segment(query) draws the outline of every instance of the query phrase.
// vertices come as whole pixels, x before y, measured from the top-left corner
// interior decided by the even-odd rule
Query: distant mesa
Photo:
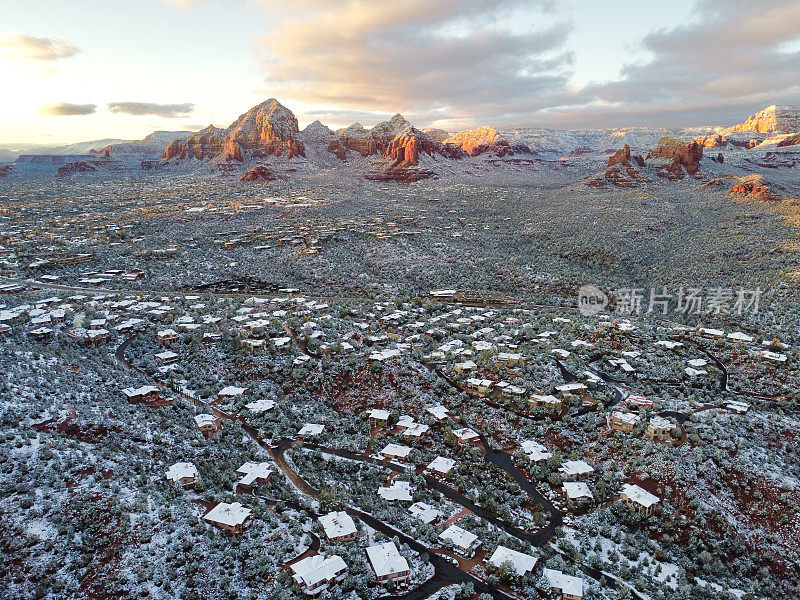
[[[257,165],[243,175],[239,180],[242,182],[267,182],[275,180],[275,177],[266,165]]]
[[[532,152],[528,146],[521,143],[512,145],[508,140],[500,135],[493,127],[479,127],[474,129],[462,131],[444,140],[444,144],[451,144],[462,149],[470,156],[477,156],[487,153],[492,153],[499,157],[512,156],[516,153],[522,153],[531,154]]]
[[[93,165],[86,161],[77,161],[73,162],[67,163],[59,167],[57,171],[57,175],[62,177],[80,173],[94,172],[97,170]]]
[[[141,140],[133,141],[117,141],[99,148],[90,149],[90,154],[98,154],[104,157],[109,157],[112,155],[138,155],[142,154],[155,155],[153,156],[162,154],[164,147],[172,141],[192,135],[191,131],[154,131]]]

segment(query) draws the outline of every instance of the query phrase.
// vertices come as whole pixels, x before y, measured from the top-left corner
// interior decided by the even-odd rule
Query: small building
[[[556,386],[556,390],[564,397],[580,396],[588,390],[587,386],[580,382],[572,382],[570,383],[563,384]]]
[[[166,478],[176,484],[184,488],[191,488],[199,477],[198,471],[195,465],[190,462],[178,462],[169,467],[166,472]]]
[[[562,495],[568,500],[580,505],[584,505],[591,504],[594,500],[593,494],[585,482],[578,482],[564,481],[562,489]]]
[[[787,360],[787,356],[784,354],[765,349],[760,351],[759,354],[760,358],[767,361],[777,363],[785,363]]]
[[[749,403],[741,401],[730,400],[725,403],[724,408],[730,410],[739,414],[744,414],[748,412],[750,407]]]
[[[443,516],[442,512],[427,503],[421,502],[416,502],[409,507],[409,513],[426,524],[431,524],[439,520]]]
[[[425,469],[426,471],[433,472],[440,475],[446,475],[452,470],[456,463],[454,459],[438,456],[428,464]]]
[[[644,435],[650,439],[653,440],[667,441],[671,439],[671,433],[674,428],[674,426],[672,422],[660,416],[652,416],[648,424]]]
[[[209,511],[202,519],[233,535],[242,533],[247,526],[252,523],[252,519],[251,510],[242,506],[239,502],[229,503],[231,504],[221,502]]]
[[[322,434],[324,430],[324,424],[307,423],[297,432],[297,437],[302,440],[311,437],[316,437]]]
[[[538,562],[538,558],[506,547],[501,545],[495,551],[486,561],[498,569],[506,562],[512,565],[516,574],[522,578],[532,572]]]
[[[393,481],[391,485],[378,488],[378,495],[383,499],[389,501],[412,502],[413,500],[411,483],[408,481]]]
[[[454,550],[459,554],[465,557],[472,557],[479,546],[481,542],[475,534],[465,530],[457,525],[453,524],[439,534],[439,538],[443,540],[449,540],[452,544]]]
[[[539,443],[531,440],[522,441],[521,448],[531,462],[536,463],[544,462],[552,457],[552,453],[548,451],[546,447]]]
[[[380,454],[384,460],[393,460],[402,461],[408,458],[413,448],[393,443],[388,443],[380,453]]]
[[[552,590],[561,593],[563,600],[582,600],[584,596],[583,590],[584,586],[584,582],[582,578],[568,575],[560,571],[546,568],[543,571],[543,576],[547,579]]]
[[[366,550],[367,557],[374,572],[379,585],[385,587],[388,582],[392,581],[399,586],[404,586],[408,584],[410,577],[410,569],[407,561],[399,552],[394,542],[389,541],[385,543],[369,547]]]
[[[235,400],[237,398],[242,397],[247,395],[249,389],[233,386],[226,386],[219,391],[217,398],[214,402],[222,402]]]
[[[163,365],[171,364],[177,362],[179,355],[172,351],[165,351],[154,355]]]
[[[245,405],[245,408],[254,414],[258,414],[272,410],[276,405],[274,401],[270,399],[262,398],[250,402]]]
[[[388,424],[388,420],[390,416],[390,411],[385,409],[373,408],[367,412],[369,423],[371,427],[383,427]]]
[[[53,335],[53,329],[45,327],[41,327],[29,331],[32,338],[38,341],[46,341],[51,339]]]
[[[588,475],[594,472],[594,468],[583,460],[579,460],[575,461],[565,461],[559,469],[560,474],[564,480],[582,480]]]
[[[557,414],[561,412],[562,408],[562,400],[552,395],[532,394],[529,403],[533,408],[540,408],[551,414]]]
[[[480,442],[480,438],[479,434],[470,428],[465,427],[455,430],[452,432],[456,439],[459,446],[464,447],[468,445],[475,444]]]
[[[611,429],[615,431],[630,432],[641,422],[641,418],[639,415],[632,413],[627,413],[619,411],[614,411],[611,416],[609,422]]]
[[[269,462],[256,463],[252,462],[247,462],[237,469],[236,473],[244,477],[237,483],[237,487],[247,490],[251,488],[256,483],[261,482],[265,483],[269,482],[272,477],[273,471]]]
[[[460,374],[471,372],[477,368],[477,364],[471,360],[467,360],[462,362],[455,364],[453,368],[454,372]]]
[[[428,407],[427,406],[426,411],[432,415],[436,421],[443,421],[448,417],[449,411],[447,408],[442,405],[436,405],[438,406]]]
[[[496,361],[500,364],[504,364],[505,366],[512,367],[518,366],[522,364],[522,356],[520,353],[508,352],[499,352]]]
[[[725,334],[723,330],[702,327],[698,329],[698,333],[703,337],[711,339],[722,339]]]
[[[221,430],[221,426],[219,418],[212,414],[207,414],[199,414],[194,417],[196,424],[201,432],[208,436],[212,435]]]
[[[334,555],[327,557],[318,554],[307,557],[289,566],[293,573],[293,579],[301,588],[306,595],[316,595],[327,589],[333,584],[342,580],[345,576],[348,569],[346,564],[340,556]]]
[[[652,409],[654,405],[653,399],[649,399],[642,395],[629,394],[627,398],[627,404],[640,408],[647,409]]]
[[[324,531],[327,540],[332,542],[337,541],[341,542],[352,541],[357,538],[358,532],[355,524],[351,516],[343,511],[335,511],[319,517],[318,520]]]
[[[161,400],[160,389],[156,386],[149,385],[136,388],[131,387],[121,390],[130,404],[151,404]]]
[[[480,396],[484,396],[489,393],[494,384],[494,381],[484,378],[470,378],[466,380],[466,384],[470,389],[474,391]]]
[[[159,344],[165,346],[178,341],[180,335],[173,329],[169,328],[161,331],[158,331],[156,336]]]
[[[652,514],[656,506],[661,501],[658,497],[637,485],[625,484],[620,493],[620,497],[626,505],[633,508],[642,514],[649,516]]]

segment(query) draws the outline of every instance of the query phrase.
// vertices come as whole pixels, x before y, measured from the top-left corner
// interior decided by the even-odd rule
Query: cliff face
[[[377,153],[377,145],[371,133],[358,122],[348,127],[337,131],[343,146],[348,149],[356,152],[365,157],[372,155]]]
[[[224,145],[225,130],[219,129],[210,124],[210,126],[184,139],[178,139],[169,143],[163,153],[163,159],[169,159],[176,158],[180,159],[193,158],[200,160],[208,158],[214,158],[222,152]]]
[[[415,181],[434,176],[436,172],[420,167],[420,160],[423,155],[431,157],[435,155],[449,158],[448,153],[441,143],[436,142],[423,132],[412,126],[408,126],[391,140],[382,157],[373,163],[373,169],[365,176],[369,179],[387,181]]]
[[[444,140],[444,144],[451,144],[459,147],[470,156],[478,156],[485,153],[492,153],[500,157],[523,153],[531,154],[532,152],[526,144],[513,144],[508,140],[502,137],[493,127],[479,127],[474,129],[462,131]]]
[[[788,105],[772,105],[749,117],[745,122],[726,129],[723,133],[744,132],[769,133],[792,133],[800,131],[800,109],[794,106]]]
[[[672,159],[672,163],[662,167],[658,174],[669,179],[683,179],[683,168],[690,176],[698,173],[700,167],[699,163],[703,155],[703,146],[696,141],[686,144],[675,138],[669,137],[663,137],[655,148],[648,154],[647,158],[657,158]]]
[[[297,120],[293,113],[273,98],[252,108],[240,116],[226,131],[211,126],[184,139],[174,141],[167,145],[163,155],[163,159],[176,159],[194,158],[200,160],[209,158],[219,161],[241,161],[248,157],[280,156],[284,154],[290,158],[305,155],[305,148],[297,137],[299,132]]]

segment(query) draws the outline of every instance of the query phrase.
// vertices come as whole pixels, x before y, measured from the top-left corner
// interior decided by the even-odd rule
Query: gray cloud
[[[266,83],[270,94],[326,107],[318,112],[337,117],[336,121],[399,111],[423,125],[433,122],[451,129],[475,124],[569,126],[666,125],[732,123],[770,103],[795,103],[800,95],[800,52],[783,50],[783,45],[800,40],[800,0],[698,0],[688,24],[649,33],[638,42],[651,58],[645,63],[623,65],[618,80],[577,87],[570,85],[574,57],[569,47],[572,22],[559,14],[559,6],[551,2],[536,3],[542,13],[537,30],[511,33],[501,27],[506,17],[531,4],[514,0],[454,0],[450,2],[375,0],[369,3],[333,3],[321,0],[297,0],[292,3],[271,1],[272,14],[289,14],[264,38]]]
[[[68,116],[87,115],[95,113],[97,108],[95,104],[52,103],[51,103],[40,107],[39,112],[42,114],[50,116]]]
[[[194,104],[189,103],[171,104],[162,104],[142,102],[116,102],[108,104],[108,108],[110,112],[139,116],[157,116],[167,118],[185,117],[192,113],[194,109]]]
[[[0,58],[8,58],[14,60],[49,61],[54,61],[73,56],[79,52],[78,48],[61,39],[33,36],[21,33],[0,34]]]
[[[550,26],[523,33],[509,31],[499,26],[500,18],[527,4],[516,0],[455,0],[447,2],[375,0],[369,3],[334,4],[310,0],[295,5],[294,13],[263,39],[268,53],[264,64],[269,88],[280,95],[308,103],[366,112],[396,112],[426,115],[430,121],[442,116],[457,120],[460,114],[474,118],[494,117],[544,103],[552,93],[566,89],[571,73],[573,54],[564,48],[572,25],[568,20],[550,19]]]

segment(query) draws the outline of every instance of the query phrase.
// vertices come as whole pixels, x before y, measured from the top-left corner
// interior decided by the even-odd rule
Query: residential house
[[[459,446],[464,447],[468,445],[480,443],[480,438],[479,434],[470,428],[465,427],[463,428],[457,429],[452,432],[456,439]]]
[[[513,566],[515,573],[522,578],[532,572],[539,558],[499,545],[495,551],[486,561],[498,569],[505,563],[509,563]]]
[[[379,585],[385,587],[388,582],[392,581],[399,586],[404,586],[408,584],[410,577],[410,569],[407,561],[399,552],[394,542],[390,541],[366,548],[366,554],[378,581]]]
[[[236,473],[243,476],[241,480],[237,482],[237,487],[248,491],[255,483],[260,482],[266,483],[270,481],[273,471],[270,467],[270,463],[266,462],[257,463],[251,462],[247,462],[237,469]]]
[[[396,501],[409,502],[413,501],[411,483],[408,481],[393,481],[391,485],[378,488],[378,494],[382,499],[393,502]]]
[[[408,458],[413,448],[393,443],[389,443],[379,453],[384,460],[393,460],[402,461]]]
[[[184,488],[191,488],[199,477],[198,471],[195,465],[190,462],[178,462],[169,467],[166,472],[166,478],[176,484]]]
[[[173,329],[170,328],[157,332],[157,340],[160,345],[165,346],[178,341],[180,335]]]
[[[374,408],[367,412],[367,414],[369,421],[370,427],[383,427],[388,424],[388,420],[390,416],[390,411],[385,409]]]
[[[454,550],[459,554],[465,557],[472,557],[481,543],[477,536],[470,532],[465,530],[457,525],[453,524],[438,535],[440,539],[450,541]]]
[[[552,589],[562,594],[562,600],[582,600],[584,596],[584,582],[582,578],[568,575],[560,571],[546,568],[543,571],[543,575],[548,581]]]
[[[332,542],[337,541],[341,542],[352,541],[357,538],[358,532],[352,517],[343,511],[335,511],[319,517],[318,520],[324,531],[327,540]]]
[[[652,514],[656,506],[661,501],[658,497],[637,485],[625,484],[621,490],[620,497],[626,505],[633,508],[642,514],[649,516]]]
[[[293,579],[301,588],[306,595],[316,595],[327,589],[333,584],[342,580],[346,575],[348,568],[341,556],[333,555],[327,558],[323,555],[317,554],[305,558],[292,564],[290,568],[293,573]]]
[[[534,408],[540,408],[551,414],[559,414],[562,410],[562,400],[552,395],[533,394],[529,400],[530,405]]]
[[[567,499],[579,505],[587,505],[593,502],[594,498],[588,486],[585,482],[564,481],[562,485],[562,495]]]
[[[615,431],[630,432],[641,422],[641,418],[639,415],[632,413],[627,413],[619,411],[614,411],[611,416],[609,422],[611,429]]]
[[[452,470],[456,463],[454,459],[438,456],[426,466],[425,470],[431,472],[441,475],[446,475]]]
[[[409,513],[416,517],[418,519],[427,524],[433,523],[443,517],[442,512],[427,503],[421,502],[416,502],[409,507]]]
[[[122,390],[123,394],[130,404],[137,404],[141,403],[145,404],[149,404],[157,402],[161,399],[159,387],[148,385],[137,388],[130,387]]]
[[[666,441],[671,440],[671,433],[674,428],[673,423],[667,419],[659,416],[652,416],[648,424],[645,433],[645,434],[649,439],[654,440]]]
[[[196,424],[201,432],[208,436],[212,435],[221,430],[221,424],[219,419],[217,416],[210,414],[199,414],[194,417]]]
[[[565,461],[559,469],[559,472],[564,480],[582,480],[588,475],[594,472],[594,468],[584,461],[580,460],[572,461]]]
[[[239,502],[229,503],[220,502],[202,518],[206,521],[231,534],[241,534],[247,526],[252,523],[252,519],[251,510],[242,506]]]

